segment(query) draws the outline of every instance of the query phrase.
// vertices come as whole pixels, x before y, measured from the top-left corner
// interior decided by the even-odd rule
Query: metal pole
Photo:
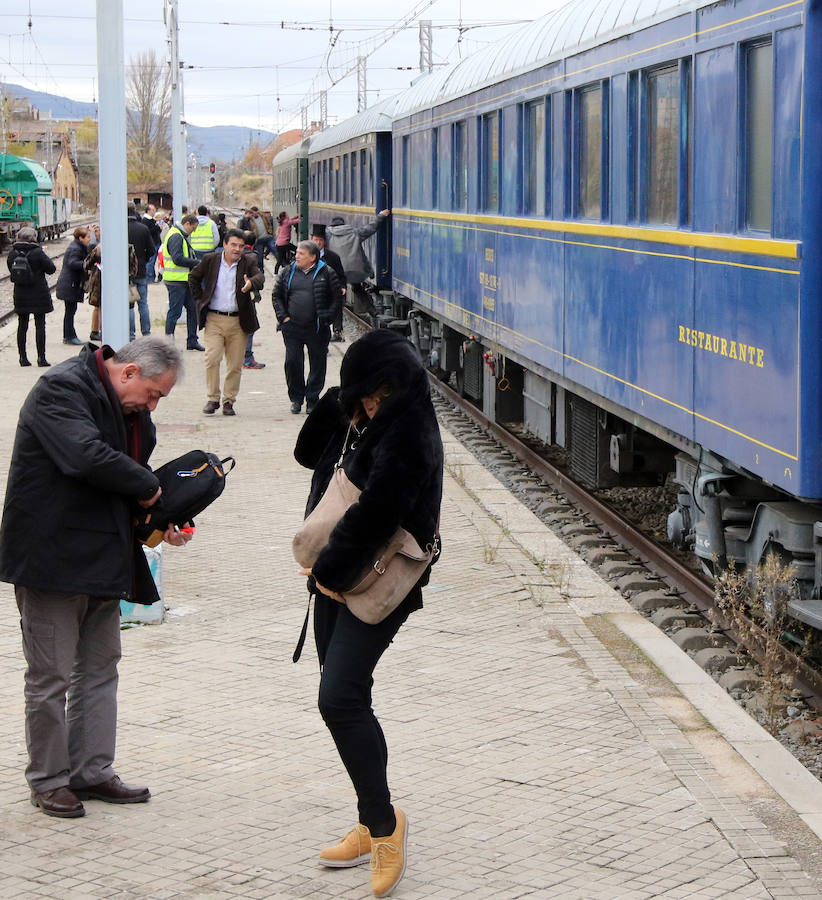
[[[177,0],[166,0],[165,15],[169,48],[169,56],[171,91],[171,114],[170,125],[171,131],[173,214],[174,221],[178,223],[182,217],[182,207],[186,199],[186,145],[183,118],[182,79],[178,48],[178,29]]]
[[[127,195],[126,146],[126,115],[124,61],[123,0],[96,0],[97,58],[99,85],[99,173],[102,268],[102,289],[101,310],[104,342],[118,348],[128,343],[128,242],[126,212]]]

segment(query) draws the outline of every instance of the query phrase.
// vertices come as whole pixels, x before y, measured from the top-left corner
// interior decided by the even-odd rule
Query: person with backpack
[[[39,245],[34,227],[24,226],[18,233],[18,237],[7,257],[7,263],[14,288],[13,293],[14,310],[18,316],[17,340],[20,366],[31,366],[27,353],[27,338],[29,315],[33,315],[35,324],[35,335],[38,367],[46,367],[50,365],[45,356],[46,337],[45,326],[45,315],[53,310],[52,298],[46,276],[56,271],[56,266]]]

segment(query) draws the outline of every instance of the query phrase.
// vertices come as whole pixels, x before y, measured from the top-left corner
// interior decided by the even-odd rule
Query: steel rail
[[[793,673],[794,685],[816,708],[822,706],[822,674],[782,644],[775,646],[768,638],[766,631],[748,616],[740,616],[747,637],[717,606],[712,582],[674,558],[665,548],[642,533],[635,526],[525,444],[509,431],[488,419],[476,406],[429,373],[432,388],[476,422],[545,481],[575,503],[582,510],[604,531],[635,556],[682,598],[701,611],[717,628],[746,649],[761,666],[770,652],[776,655],[782,666]]]

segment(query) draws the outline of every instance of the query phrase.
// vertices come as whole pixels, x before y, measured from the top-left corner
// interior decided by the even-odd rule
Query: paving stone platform
[[[684,655],[642,619],[494,480],[454,438],[445,432],[448,470],[442,516],[444,551],[425,596],[425,609],[410,618],[376,671],[375,706],[390,744],[390,780],[396,801],[410,817],[409,863],[396,898],[557,898],[561,900],[639,900],[643,898],[822,898],[822,844],[815,832],[815,789],[789,766],[764,736],[692,672]],[[268,284],[255,351],[267,369],[244,372],[236,418],[206,417],[202,354],[186,352],[186,379],[158,409],[157,464],[195,446],[238,457],[238,465],[221,500],[199,518],[196,540],[186,549],[168,548],[163,562],[167,623],[124,630],[117,768],[124,780],[150,784],[150,804],[118,807],[89,800],[83,820],[50,819],[30,805],[24,777],[22,654],[12,588],[0,588],[0,898],[364,898],[370,896],[368,869],[326,870],[314,863],[317,850],[355,824],[355,797],[316,708],[318,669],[310,642],[299,665],[290,661],[305,611],[306,591],[290,553],[290,539],[302,516],[310,475],[293,461],[292,448],[303,417],[291,415],[282,375],[283,352],[271,311]],[[13,329],[0,332],[0,456],[8,461],[19,404],[40,372],[17,367]],[[787,803],[778,780],[755,771],[756,758],[770,755],[796,791]],[[50,360],[55,363],[74,350],[59,343],[61,308],[48,321]],[[331,345],[328,382],[334,383],[344,345]],[[149,289],[159,332],[165,288]],[[81,308],[77,323],[88,333],[88,308]],[[721,732],[726,720],[737,730],[726,739]]]

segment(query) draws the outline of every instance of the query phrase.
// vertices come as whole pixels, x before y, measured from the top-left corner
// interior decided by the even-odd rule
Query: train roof
[[[306,138],[296,142],[276,154],[272,162],[272,169],[299,158],[308,156],[310,142],[310,138]]]
[[[45,168],[34,160],[9,154],[0,154],[0,188],[3,181],[14,180],[19,184],[30,185],[33,190],[40,190],[51,193],[52,185],[52,180]]]
[[[345,142],[359,136],[376,132],[387,132],[391,130],[394,112],[398,97],[396,95],[379,102],[362,112],[310,138],[310,154],[321,151]]]
[[[505,38],[451,66],[433,73],[419,81],[400,95],[394,111],[394,119],[403,118],[421,109],[425,109],[567,56],[608,42],[618,37],[654,23],[710,4],[713,0],[594,0],[571,0],[563,6],[528,24]]]

